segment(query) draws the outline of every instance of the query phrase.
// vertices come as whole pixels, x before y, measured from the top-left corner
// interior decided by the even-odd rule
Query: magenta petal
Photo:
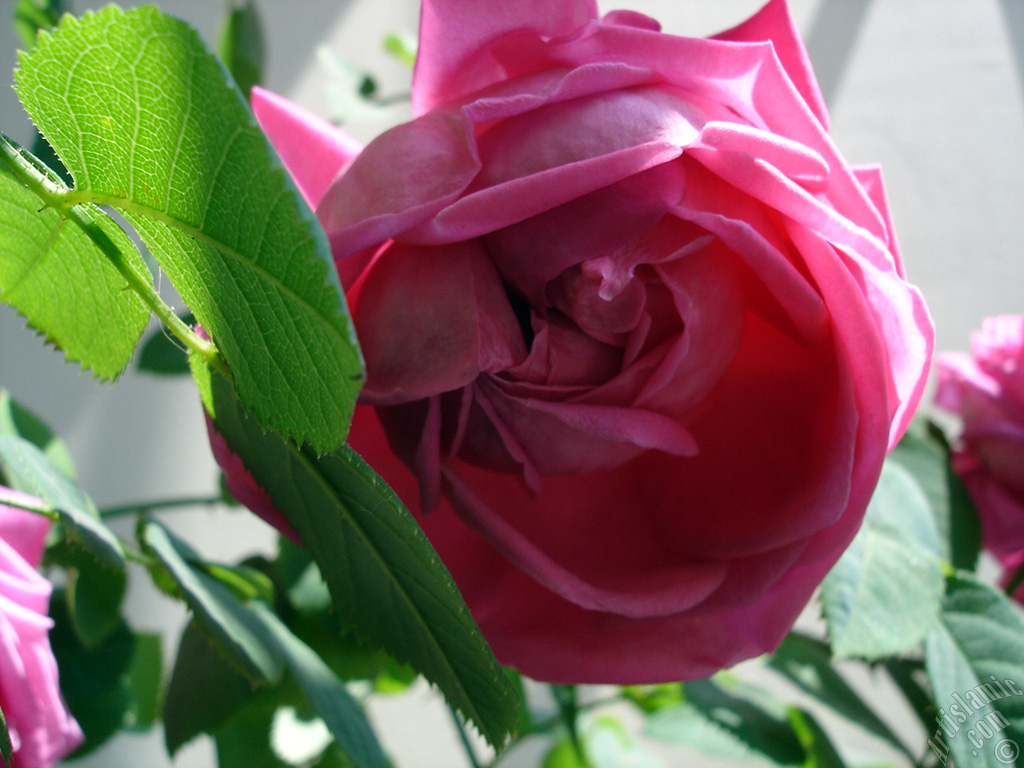
[[[779,60],[796,87],[824,129],[828,131],[829,123],[828,113],[807,53],[793,22],[786,0],[770,0],[759,12],[741,24],[715,36],[715,39],[739,42],[772,42]]]
[[[522,335],[495,268],[478,242],[468,242],[441,248],[420,247],[396,244],[380,253],[348,295],[352,314],[367,362],[368,379],[361,396],[364,401],[387,404],[406,402],[457,389],[472,382],[482,372],[503,370],[526,357]]]
[[[254,86],[251,92],[251,105],[256,118],[311,209],[315,209],[337,175],[361,151],[362,145],[331,124],[273,92]]]
[[[480,167],[472,125],[464,114],[436,111],[411,122],[400,125],[384,133],[368,146],[329,190],[318,207],[317,214],[330,238],[334,256],[337,260],[393,237],[428,219],[457,199],[477,174]]]
[[[555,3],[544,0],[508,0],[498,3],[487,0],[424,0],[421,11],[419,46],[413,86],[413,108],[418,115],[503,78],[504,72],[493,64],[488,68],[486,61],[477,60],[474,67],[468,67],[466,61],[495,41],[514,32],[530,32],[545,38],[567,35],[598,17],[596,3],[592,0],[566,0]]]

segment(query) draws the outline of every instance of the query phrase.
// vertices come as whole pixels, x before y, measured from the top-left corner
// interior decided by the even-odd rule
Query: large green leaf
[[[241,400],[264,425],[321,450],[331,449],[345,439],[356,394],[365,374],[324,233],[284,172],[236,88],[228,81],[222,66],[189,26],[148,6],[125,13],[114,6],[82,18],[65,17],[52,35],[41,34],[32,53],[21,56],[15,88],[34,121],[65,163],[77,183],[64,202],[108,204],[121,212],[137,231],[223,355]]]
[[[493,745],[502,746],[516,722],[519,702],[508,679],[488,648],[442,563],[408,511],[383,481],[347,445],[323,457],[265,431],[255,420],[246,418],[222,378],[214,375],[206,398],[217,430],[301,536],[328,585],[340,619],[439,686],[451,704],[473,722]]]
[[[17,308],[30,325],[63,350],[69,360],[79,362],[105,380],[117,376],[128,363],[149,316],[149,311],[137,295],[125,289],[125,279],[84,228],[96,228],[122,254],[127,264],[141,275],[146,274],[144,263],[134,246],[116,224],[93,204],[75,205],[71,217],[49,206],[25,183],[31,183],[54,196],[67,192],[63,182],[41,162],[0,135],[0,300]]]
[[[869,505],[862,528],[824,581],[821,594],[833,652],[836,657],[857,657],[871,660],[907,653],[919,644],[938,613],[943,590],[943,577],[935,522],[926,496],[909,472],[895,462],[886,462],[878,487]]]
[[[948,751],[958,768],[1000,768],[1015,763],[1017,747],[1024,743],[1024,624],[1017,610],[1003,594],[969,574],[961,572],[949,578],[941,615],[929,631],[925,644],[925,663],[932,686],[938,724],[929,745],[943,763]]]

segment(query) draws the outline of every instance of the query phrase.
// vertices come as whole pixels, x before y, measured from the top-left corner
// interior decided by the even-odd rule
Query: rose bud
[[[562,682],[638,683],[697,678],[774,648],[857,531],[887,453],[903,432],[921,396],[933,344],[933,328],[919,292],[905,281],[878,168],[848,166],[829,138],[823,101],[785,3],[775,0],[743,24],[710,40],[662,34],[656,21],[628,10],[599,17],[593,2],[487,1],[425,0],[413,89],[414,120],[389,130],[360,151],[338,131],[273,94],[254,90],[255,114],[327,231],[367,363],[368,374],[350,441],[410,507],[452,574],[498,659],[537,679]]]

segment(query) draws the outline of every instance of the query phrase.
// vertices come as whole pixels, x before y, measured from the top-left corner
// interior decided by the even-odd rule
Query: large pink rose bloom
[[[48,522],[45,518],[22,510],[0,505],[0,707],[5,715],[13,747],[13,768],[50,768],[83,741],[82,733],[63,702],[59,688],[57,667],[47,635],[53,623],[47,615],[51,584],[35,570],[42,557]]]
[[[425,0],[413,92],[414,120],[387,132],[360,151],[340,133],[269,92],[254,93],[255,113],[329,234],[369,370],[350,441],[409,504],[448,567],[500,660],[536,678],[555,681],[638,683],[700,677],[775,647],[858,528],[888,448],[900,437],[921,395],[934,335],[923,300],[903,276],[878,168],[850,168],[828,138],[823,102],[784,1],[774,1],[741,26],[708,41],[663,34],[654,20],[626,10],[600,17],[589,0]]]
[[[1024,316],[999,316],[985,319],[981,331],[972,335],[970,353],[944,353],[938,360],[939,383],[936,395],[937,404],[963,418],[963,432],[953,458],[953,466],[978,509],[981,519],[985,546],[1012,568],[1024,562]]]

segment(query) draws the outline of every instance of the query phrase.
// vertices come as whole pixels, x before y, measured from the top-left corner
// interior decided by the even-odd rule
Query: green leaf
[[[790,721],[802,745],[807,753],[807,758],[803,768],[846,768],[846,764],[841,757],[827,734],[809,712],[796,708],[790,708]]]
[[[162,375],[180,375],[190,373],[187,350],[182,347],[181,343],[171,338],[165,328],[160,327],[155,330],[144,340],[137,359],[137,366],[140,371]],[[187,313],[180,318],[190,328],[195,325],[195,318],[191,313]]]
[[[95,205],[75,205],[75,222],[54,208],[44,207],[38,194],[25,184],[31,183],[56,196],[66,192],[66,186],[46,165],[0,135],[0,300],[17,308],[31,326],[64,351],[69,360],[79,362],[104,380],[116,377],[127,364],[142,333],[150,313],[137,294],[125,290],[125,279],[111,261],[76,221],[100,230],[121,254],[127,263],[141,275],[146,272],[142,259],[123,231]],[[20,171],[16,178],[12,166]]]
[[[275,701],[264,696],[250,698],[248,703],[217,730],[215,737],[218,768],[294,768],[276,756],[271,744],[271,736],[277,705]]]
[[[97,645],[121,624],[120,609],[128,585],[123,551],[117,538],[101,520],[95,506],[74,481],[54,466],[40,449],[26,440],[7,434],[0,428],[0,469],[12,488],[42,499],[55,514],[65,535],[65,550],[58,554],[51,549],[52,559],[68,568],[70,584],[67,594],[73,623],[80,640],[87,646]]]
[[[15,85],[26,109],[73,175],[77,185],[62,200],[110,205],[119,211],[137,231],[223,355],[242,403],[266,426],[322,451],[336,446],[346,437],[355,398],[365,373],[325,235],[278,162],[237,90],[226,80],[222,66],[190,27],[147,6],[126,13],[113,6],[79,20],[66,16],[52,36],[41,35],[34,52],[21,57]]]
[[[69,478],[75,479],[75,471],[70,453],[64,441],[55,435],[43,421],[15,401],[6,389],[0,388],[0,435],[7,435],[24,439],[39,448],[50,463]]]
[[[213,419],[216,428],[302,538],[327,583],[340,618],[365,637],[385,649],[397,659],[411,665],[442,690],[450,703],[477,726],[492,745],[502,747],[517,719],[519,702],[508,680],[483,639],[441,561],[410,514],[383,481],[347,445],[323,457],[264,431],[256,421],[245,417],[221,376],[212,378]]]
[[[61,691],[69,709],[81,727],[86,740],[72,755],[81,756],[95,750],[125,725],[132,705],[132,696],[128,675],[135,649],[136,638],[124,622],[102,642],[91,649],[82,644],[72,626],[66,608],[66,597],[57,588],[51,597],[50,612],[55,624],[50,632],[51,647],[58,664]]]
[[[6,768],[11,768],[11,764],[13,748],[5,717],[2,708],[0,708],[0,756],[3,760]]]
[[[163,714],[165,741],[168,752],[172,757],[180,747],[202,733],[212,734],[253,696],[253,688],[234,664],[225,663],[225,657],[218,644],[211,643],[194,619],[185,629],[180,640],[176,661],[165,699]]]
[[[793,730],[786,710],[777,702],[769,702],[742,690],[726,691],[710,679],[685,683],[686,702],[660,710],[648,718],[647,733],[657,739],[690,747],[714,756],[730,759],[758,759],[772,766],[787,766],[802,765],[806,755]]]
[[[925,642],[925,664],[932,687],[938,722],[942,724],[929,741],[932,751],[945,763],[946,749],[958,768],[1001,768],[1015,761],[1014,747],[1024,743],[1024,624],[1017,610],[1003,594],[966,573],[961,572],[950,577],[940,619],[931,627]]]
[[[363,711],[342,683],[317,654],[288,630],[276,615],[260,603],[254,603],[252,609],[262,624],[270,641],[274,644],[340,747],[358,768],[387,768],[388,762]]]
[[[67,5],[63,0],[19,0],[14,8],[14,27],[22,41],[22,45],[25,50],[31,50],[35,45],[37,34],[41,31],[52,28],[57,22],[62,14],[68,10]]]
[[[910,473],[896,462],[887,462],[875,493],[869,505],[862,528],[823,583],[821,595],[833,652],[836,657],[856,657],[870,660],[907,653],[920,643],[938,612],[943,590],[943,579],[938,537],[927,498]]]
[[[980,527],[977,514],[960,480],[952,469],[948,446],[909,431],[892,452],[890,458],[910,472],[927,497],[935,519],[942,557],[950,560],[955,568],[970,570],[975,569],[981,546]]]
[[[242,93],[248,97],[252,87],[262,81],[264,62],[264,46],[262,28],[255,4],[249,0],[229,0],[228,8],[225,14],[220,31],[217,53],[227,68]]]
[[[173,536],[160,524],[151,520],[142,520],[138,535],[140,543],[161,562],[180,589],[195,618],[214,641],[215,640],[253,685],[276,683],[282,674],[282,661],[278,653],[268,643],[269,638],[250,613],[226,587],[190,562],[197,562],[201,559],[187,544]]]
[[[401,62],[410,67],[414,66],[417,53],[417,42],[415,38],[403,33],[392,33],[386,36],[383,44],[385,51]]]
[[[160,715],[160,697],[162,685],[162,651],[161,636],[154,634],[136,634],[134,651],[127,676],[127,687],[130,695],[128,708],[125,714],[125,729],[142,733],[152,727]]]
[[[911,759],[915,757],[904,744],[878,716],[867,706],[856,692],[833,667],[827,646],[804,636],[790,633],[772,656],[769,665],[796,685],[845,718],[898,748]]]

